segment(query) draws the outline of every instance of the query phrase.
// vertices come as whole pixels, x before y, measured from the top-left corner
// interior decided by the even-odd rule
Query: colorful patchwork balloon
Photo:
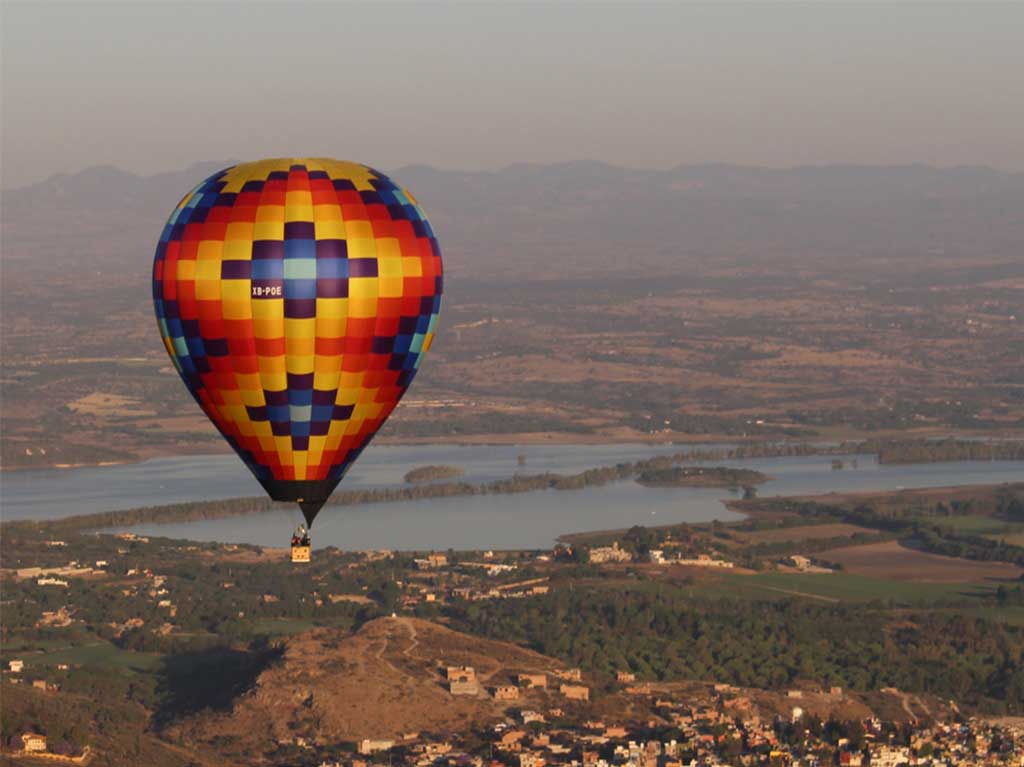
[[[170,358],[196,401],[274,500],[298,502],[310,525],[324,502],[403,396],[435,336],[442,288],[442,255],[430,225],[414,197],[380,172],[359,164],[319,158],[269,159],[232,166],[209,177],[183,198],[168,220],[156,249],[153,270],[153,296],[160,333]]]

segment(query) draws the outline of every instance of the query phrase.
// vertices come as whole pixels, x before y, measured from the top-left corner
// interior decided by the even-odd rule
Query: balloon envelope
[[[274,500],[299,502],[309,522],[403,396],[434,338],[442,290],[442,256],[430,225],[413,196],[379,172],[359,164],[326,159],[298,158],[257,161],[230,167],[209,177],[183,198],[169,218],[156,249],[153,271],[153,296],[160,333],[169,356],[194,398]]]

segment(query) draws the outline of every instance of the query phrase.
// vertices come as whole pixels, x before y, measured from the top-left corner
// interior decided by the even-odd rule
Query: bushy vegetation
[[[892,685],[908,691],[932,693],[981,706],[989,711],[1024,712],[1024,628],[936,611],[887,612],[876,605],[822,605],[790,599],[763,601],[692,598],[681,589],[667,586],[654,590],[600,588],[564,590],[528,600],[470,604],[451,609],[448,614],[458,628],[493,638],[508,638],[591,671],[612,675],[618,670],[633,670],[642,680],[699,679],[725,681],[744,686],[778,688],[802,679],[866,691]]]

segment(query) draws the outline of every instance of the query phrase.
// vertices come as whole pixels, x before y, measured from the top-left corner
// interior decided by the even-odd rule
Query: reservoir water
[[[736,519],[721,502],[735,496],[725,489],[648,488],[630,481],[575,491],[547,491],[325,508],[315,523],[314,545],[350,549],[545,548],[563,533],[624,527]],[[50,519],[76,514],[195,500],[261,495],[262,490],[234,455],[151,460],[133,465],[8,473],[0,477],[0,504],[3,519]],[[466,481],[475,483],[525,473],[573,473],[588,468],[676,452],[683,446],[629,445],[493,446],[379,446],[369,448],[342,484],[349,489],[403,485],[402,477],[409,469],[429,464],[461,466]],[[879,466],[873,456],[856,456],[858,468],[849,467],[854,456],[842,457],[848,468],[833,471],[831,456],[722,461],[715,464],[758,469],[774,478],[759,488],[760,496],[808,494],[1024,481],[1024,461],[965,462]],[[297,511],[264,513],[220,520],[136,526],[130,530],[140,534],[197,540],[283,546],[299,516]]]

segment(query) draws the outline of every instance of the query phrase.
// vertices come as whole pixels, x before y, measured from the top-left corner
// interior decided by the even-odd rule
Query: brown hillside
[[[229,742],[253,755],[273,749],[277,742],[291,741],[297,734],[316,740],[321,732],[332,741],[392,737],[416,731],[464,730],[470,723],[494,719],[511,705],[542,705],[544,693],[535,693],[512,704],[493,700],[486,690],[489,685],[508,683],[518,671],[549,671],[564,665],[552,659],[510,644],[472,637],[425,620],[403,617],[375,619],[350,636],[335,629],[318,629],[289,638],[282,660],[259,676],[253,689],[238,699],[230,713],[200,715],[175,726],[172,733],[194,743]],[[482,686],[478,696],[453,696],[447,691],[444,669],[448,666],[473,666]]]

